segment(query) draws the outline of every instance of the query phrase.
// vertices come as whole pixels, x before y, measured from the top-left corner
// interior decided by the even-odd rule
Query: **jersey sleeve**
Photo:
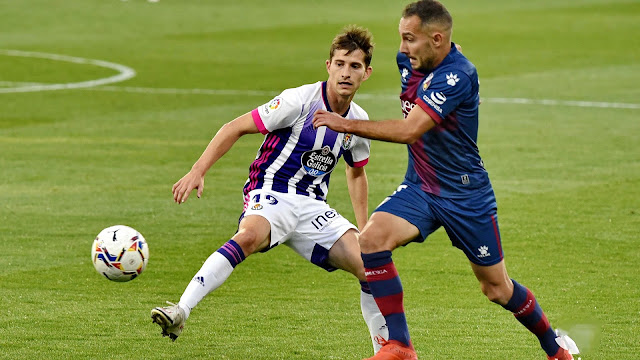
[[[464,72],[452,70],[451,71],[441,72],[428,76],[423,80],[418,89],[416,102],[421,108],[427,112],[436,123],[440,123],[443,119],[457,108],[470,94],[473,91],[470,78]]]
[[[351,143],[352,141],[353,146],[344,152],[343,156],[348,165],[352,167],[364,167],[368,163],[370,154],[370,145],[371,141],[368,139],[349,134],[344,135],[347,136],[352,135]]]
[[[258,107],[251,112],[254,121],[257,127],[262,134],[266,134],[282,128],[291,127],[301,114],[303,105],[300,97],[294,89],[287,89],[267,103]]]

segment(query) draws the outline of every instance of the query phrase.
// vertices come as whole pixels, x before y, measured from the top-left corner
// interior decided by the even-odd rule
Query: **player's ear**
[[[364,78],[363,76],[363,81],[367,80],[371,75],[372,71],[373,70],[371,66],[368,66],[366,70],[365,71]]]
[[[331,63],[331,60],[329,59],[327,60],[326,61],[326,66],[327,72],[329,72]]]
[[[432,41],[436,48],[438,48],[445,44],[447,42],[444,34],[440,32],[434,32],[432,36]]]

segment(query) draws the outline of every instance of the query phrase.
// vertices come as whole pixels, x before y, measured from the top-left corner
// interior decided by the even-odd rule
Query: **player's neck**
[[[440,52],[435,64],[434,68],[441,64],[451,51],[451,42],[447,42],[449,43],[443,47],[441,52]]]
[[[345,113],[349,108],[351,102],[353,98],[354,94],[347,96],[342,96],[332,89],[328,88],[327,91],[327,99],[332,111],[336,113],[341,115]]]

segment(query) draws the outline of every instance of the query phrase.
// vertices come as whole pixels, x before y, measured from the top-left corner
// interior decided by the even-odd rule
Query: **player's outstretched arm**
[[[314,114],[313,123],[315,127],[326,126],[335,131],[352,134],[371,139],[398,143],[411,144],[420,138],[422,134],[434,127],[436,122],[419,106],[415,106],[405,119],[397,120],[370,121],[360,120],[348,120],[335,113],[319,110]]]
[[[258,133],[259,131],[253,120],[251,113],[247,113],[222,126],[210,142],[200,157],[194,164],[189,172],[173,185],[172,190],[174,201],[179,204],[185,202],[193,190],[197,188],[197,195],[200,199],[204,189],[204,177],[207,172],[235,143],[242,136],[248,134]]]
[[[356,225],[361,232],[368,219],[368,179],[364,167],[352,167],[347,164],[346,167],[346,177],[348,189],[356,220]]]

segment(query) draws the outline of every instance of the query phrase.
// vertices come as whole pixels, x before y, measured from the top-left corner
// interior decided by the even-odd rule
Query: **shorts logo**
[[[314,218],[311,223],[317,230],[322,231],[325,227],[333,222],[334,218],[338,216],[338,214],[335,210],[331,209],[332,210],[328,210]]]
[[[252,210],[259,210],[263,209],[263,206],[260,204],[256,204],[252,206],[251,209]]]
[[[491,255],[488,250],[489,250],[488,247],[483,245],[484,246],[479,247],[478,249],[479,253],[478,257],[480,258],[484,258],[490,256],[492,256]]]
[[[354,140],[354,135],[349,133],[346,133],[344,136],[342,144],[342,146],[344,150],[348,150],[352,147]]]
[[[321,176],[331,172],[334,168],[337,162],[337,159],[327,144],[321,149],[311,150],[303,153],[301,157],[301,164],[307,174],[314,176]]]

